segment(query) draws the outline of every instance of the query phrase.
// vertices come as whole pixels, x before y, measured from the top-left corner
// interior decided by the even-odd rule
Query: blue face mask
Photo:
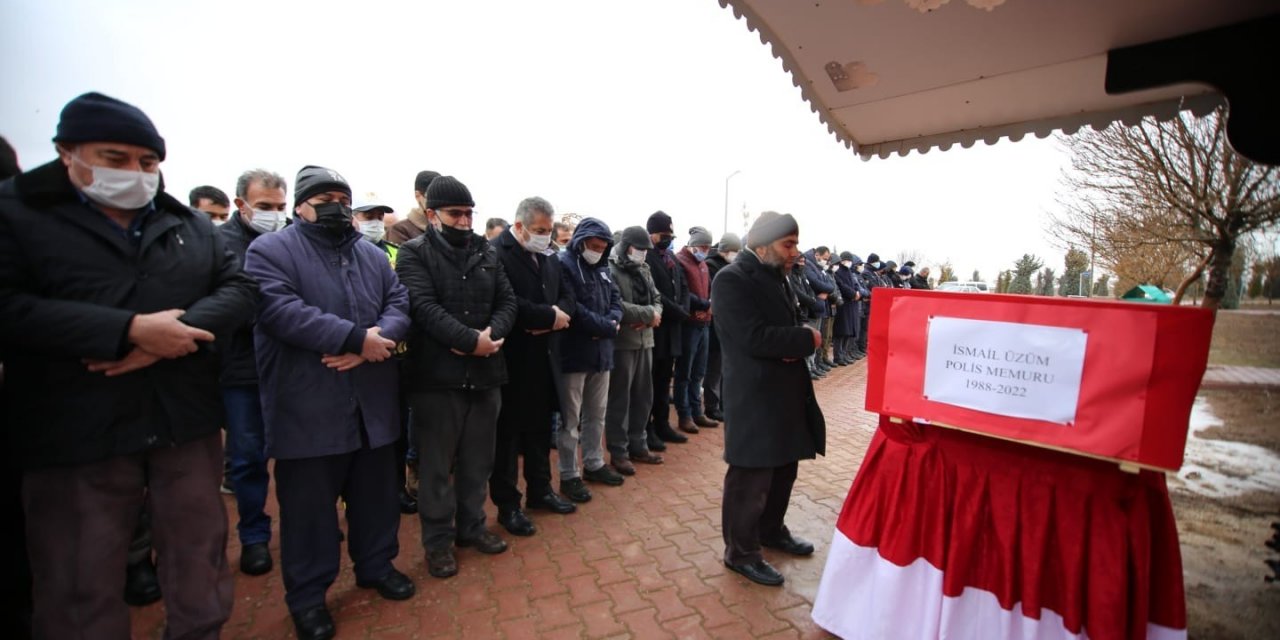
[[[702,251],[693,251],[692,253],[695,258],[699,261],[704,261],[707,257],[707,253]]]

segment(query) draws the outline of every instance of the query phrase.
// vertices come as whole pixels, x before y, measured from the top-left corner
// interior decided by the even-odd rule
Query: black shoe
[[[259,576],[267,573],[273,568],[273,561],[269,551],[267,543],[253,543],[242,547],[240,562],[240,572],[252,576]]]
[[[335,637],[336,633],[334,622],[328,610],[323,604],[314,608],[298,613],[293,613],[292,618],[295,626],[297,638],[301,640],[326,640]]]
[[[656,424],[653,430],[660,440],[671,443],[686,443],[688,440],[687,436],[676,432],[668,423]]]
[[[473,547],[478,551],[482,553],[491,555],[503,553],[508,548],[507,543],[494,533],[487,531],[482,531],[479,535],[471,539],[457,539],[457,547]]]
[[[536,532],[536,527],[523,511],[517,507],[513,508],[500,508],[497,520],[499,524],[510,533],[517,536],[533,536]]]
[[[402,514],[413,514],[418,512],[418,501],[410,495],[406,489],[402,487],[399,491],[399,509]]]
[[[824,365],[828,367],[829,368],[834,368],[836,365],[834,361],[833,361],[829,358],[824,358],[823,361]]]
[[[409,577],[393,567],[388,574],[379,581],[371,582],[363,582],[357,581],[357,586],[361,588],[375,588],[380,596],[388,600],[407,600],[415,594],[415,585]]]
[[[438,550],[429,550],[427,555],[428,569],[428,573],[432,576],[438,578],[448,578],[458,574],[458,568],[456,560],[456,556],[452,548]]]
[[[567,480],[562,480],[560,484],[560,491],[566,497],[574,502],[581,503],[589,502],[592,498],[592,494],[587,488],[581,478],[574,478]]]
[[[602,483],[611,486],[621,486],[624,482],[624,477],[613,469],[607,464],[606,464],[595,470],[585,470],[583,476],[585,480]]]
[[[648,428],[647,441],[647,448],[651,451],[657,451],[661,452],[667,449],[666,444],[657,436],[652,427]]]
[[[768,586],[778,586],[783,584],[785,579],[780,573],[765,560],[762,559],[752,563],[732,564],[725,562],[725,566],[755,583]]]
[[[700,415],[692,417],[694,424],[701,428],[718,428],[721,424],[705,416]]]
[[[542,496],[529,496],[526,501],[527,508],[532,509],[541,509],[560,514],[568,514],[576,512],[576,506],[571,501],[549,489]]]
[[[718,422],[724,422],[724,417],[723,413],[719,410],[708,410],[704,413],[706,417]]]
[[[136,564],[128,565],[126,572],[126,583],[124,591],[124,601],[131,606],[145,606],[160,600],[162,596],[155,567],[151,559],[148,558]]]
[[[795,537],[787,531],[782,536],[776,540],[768,541],[762,540],[761,545],[767,548],[779,550],[792,555],[803,556],[808,556],[813,554],[815,549],[813,544],[801,538]]]

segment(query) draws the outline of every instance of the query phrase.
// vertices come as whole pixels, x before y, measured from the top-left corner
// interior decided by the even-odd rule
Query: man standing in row
[[[652,365],[653,331],[662,321],[662,306],[659,293],[651,278],[646,260],[647,251],[654,247],[644,227],[634,226],[624,230],[610,258],[611,275],[619,291],[622,309],[621,329],[614,343],[614,367],[610,373],[606,425],[606,439],[613,468],[623,475],[634,475],[636,471],[632,461],[648,464],[662,464],[663,458],[651,452],[646,438],[652,400]]]
[[[261,283],[262,301],[254,330],[268,453],[274,459],[281,524],[281,555],[286,601],[300,638],[330,638],[336,631],[324,597],[339,572],[340,540],[335,504],[340,496],[346,504],[347,542],[358,587],[375,589],[384,598],[403,601],[415,593],[414,583],[391,564],[398,553],[399,510],[397,501],[394,444],[399,435],[399,370],[390,355],[409,330],[408,295],[386,262],[386,254],[363,239],[352,223],[351,187],[339,173],[323,167],[305,166],[295,180],[294,212],[298,220],[283,231],[260,237],[249,246],[244,269]]]
[[[689,294],[690,315],[681,328],[681,354],[676,362],[674,391],[678,417],[678,428],[685,433],[697,433],[699,428],[715,428],[720,424],[705,417],[702,395],[702,383],[705,375],[708,352],[708,344],[712,315],[709,271],[705,261],[709,254],[712,238],[709,232],[701,227],[693,227],[690,231],[689,241],[676,257],[688,284]]]
[[[248,575],[261,575],[271,570],[273,563],[268,547],[271,537],[271,521],[264,509],[268,495],[270,478],[266,452],[265,431],[253,334],[253,323],[251,319],[223,338],[221,385],[223,403],[227,413],[226,428],[226,448],[230,463],[230,478],[236,500],[239,518],[237,527],[241,545],[240,571]],[[227,246],[243,263],[250,243],[261,236],[285,228],[286,182],[279,174],[260,169],[243,172],[236,184],[235,212],[219,232]]]
[[[675,431],[670,424],[670,391],[676,359],[682,354],[681,326],[689,316],[689,303],[688,288],[683,269],[678,265],[670,248],[674,237],[672,218],[661,210],[649,216],[646,226],[654,246],[646,255],[652,278],[659,291],[663,308],[662,316],[664,321],[654,329],[653,370],[653,401],[651,407],[651,427],[649,435],[649,445],[651,450],[662,451],[666,449],[664,442],[685,443],[687,437]]]
[[[545,509],[562,514],[575,512],[575,505],[553,491],[551,483],[550,448],[552,413],[558,405],[558,387],[560,383],[559,341],[564,329],[568,328],[574,304],[569,288],[563,286],[560,261],[545,254],[550,245],[554,211],[552,205],[543,198],[531,197],[519,203],[512,228],[489,241],[496,251],[511,284],[517,307],[514,327],[502,350],[509,378],[520,382],[502,386],[502,405],[497,424],[497,440],[493,471],[489,484],[491,497],[498,509],[498,522],[513,535],[526,536],[534,534],[537,529],[521,508],[522,495],[517,486],[519,459],[523,455],[528,507]]]
[[[432,179],[424,199],[427,215],[440,223],[401,247],[396,270],[409,292],[413,323],[408,350],[410,402],[419,457],[419,512],[430,575],[439,578],[452,577],[458,570],[454,546],[473,547],[485,554],[500,554],[508,548],[504,540],[485,528],[484,502],[495,455],[497,419],[501,408],[501,388],[508,380],[505,357],[495,357],[515,324],[518,303],[495,249],[472,229],[475,202],[466,186],[451,175]]]
[[[706,417],[714,421],[724,421],[721,399],[722,360],[721,349],[713,317],[708,343],[706,374],[703,380],[703,397]],[[734,261],[742,248],[741,238],[734,233],[724,233],[706,261],[709,278],[712,286],[719,271]]]
[[[161,190],[160,165],[166,155],[165,142],[147,116],[136,107],[101,94],[87,92],[63,108],[54,141],[59,159],[0,183],[0,346],[5,358],[5,403],[13,457],[25,466],[22,489],[34,590],[33,634],[39,638],[130,637],[130,617],[121,593],[129,542],[147,492],[170,637],[217,638],[231,611],[233,586],[225,555],[228,523],[218,488],[222,470],[222,408],[218,392],[218,356],[208,343],[252,318],[257,290],[207,218]]]
[[[724,561],[730,569],[760,584],[779,586],[785,578],[761,556],[761,545],[802,557],[814,553],[813,545],[791,535],[784,521],[799,462],[825,453],[825,427],[803,359],[821,345],[821,333],[796,321],[797,303],[785,279],[798,255],[798,225],[792,216],[764,211],[750,229],[747,239],[747,251],[734,263],[719,272],[712,293],[724,354],[725,459],[729,466],[725,479],[722,507],[722,529],[726,547]]]
[[[425,195],[431,181],[440,175],[438,172],[425,170],[416,175],[414,185],[414,197],[418,206],[410,210],[405,220],[400,221],[390,227],[387,231],[387,240],[398,246],[424,234],[430,223],[426,213]]]

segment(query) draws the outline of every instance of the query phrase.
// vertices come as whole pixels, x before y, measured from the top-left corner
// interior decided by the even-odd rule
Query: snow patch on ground
[[[1201,436],[1200,431],[1223,424],[1213,413],[1209,404],[1202,396],[1195,399],[1190,419],[1190,431],[1187,442],[1183,466],[1176,476],[1183,486],[1193,493],[1216,498],[1237,496],[1253,491],[1280,492],[1280,456],[1265,448],[1249,444],[1209,439]]]

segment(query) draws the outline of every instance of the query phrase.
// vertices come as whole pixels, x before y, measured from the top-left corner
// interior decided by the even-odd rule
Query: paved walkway
[[[444,581],[427,576],[416,515],[402,517],[398,566],[415,580],[419,592],[408,602],[387,602],[370,591],[356,588],[348,559],[327,597],[341,638],[685,638],[830,638],[809,617],[839,510],[875,428],[874,416],[862,410],[866,365],[860,363],[838,369],[816,386],[828,423],[828,457],[801,464],[787,520],[792,532],[814,542],[818,550],[812,558],[791,558],[766,550],[766,557],[788,577],[783,588],[757,586],[723,568],[720,511],[723,474],[723,429],[705,430],[685,445],[669,445],[664,466],[642,468],[620,488],[591,485],[595,499],[570,516],[532,513],[540,532],[528,539],[510,536],[492,521],[496,511],[489,505],[490,525],[512,544],[507,553],[489,558],[469,549],[459,550],[460,575]],[[222,636],[229,638],[293,638],[294,634],[283,598],[277,540],[271,542],[277,568],[261,578],[235,574],[235,606]],[[132,611],[134,637],[160,638],[163,630],[163,602]],[[232,567],[238,567],[240,549],[234,533],[234,500],[225,496],[233,533],[228,553]],[[279,512],[272,497],[267,510],[274,517]]]
[[[1280,368],[1274,368],[1210,365],[1207,369],[1201,384],[1201,389],[1280,389]]]

